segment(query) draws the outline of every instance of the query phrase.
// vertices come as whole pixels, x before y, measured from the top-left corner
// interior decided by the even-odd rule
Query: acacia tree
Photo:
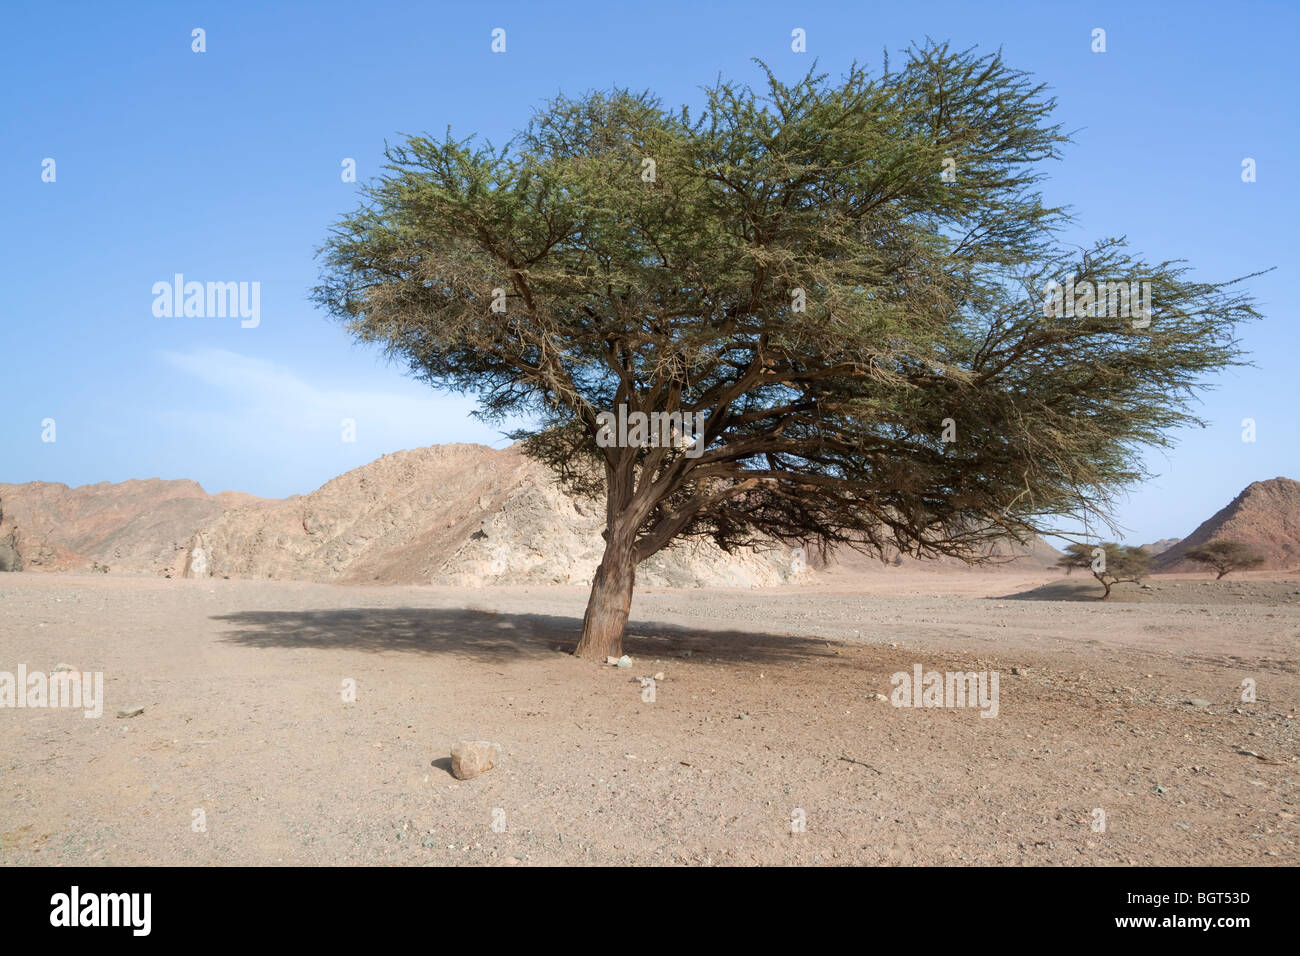
[[[1113,585],[1125,582],[1139,583],[1149,573],[1152,556],[1146,549],[1139,546],[1122,546],[1114,542],[1107,542],[1096,546],[1078,542],[1068,544],[1065,553],[1057,560],[1057,566],[1065,568],[1068,574],[1075,569],[1088,570],[1105,589],[1102,599],[1109,598]]]
[[[1256,567],[1264,563],[1265,559],[1256,549],[1243,542],[1231,540],[1216,540],[1190,549],[1184,553],[1183,557],[1197,563],[1208,565],[1217,572],[1216,580],[1221,579],[1233,570],[1244,570]]]
[[[478,395],[481,418],[531,422],[511,435],[574,492],[606,498],[605,552],[595,576],[577,654],[595,658],[620,654],[638,564],[681,537],[706,536],[726,550],[764,542],[982,560],[999,536],[1026,541],[1064,516],[1106,516],[1115,489],[1144,475],[1138,451],[1195,419],[1188,405],[1203,375],[1238,361],[1233,324],[1254,314],[1250,300],[1221,284],[1192,281],[1178,262],[1141,262],[1118,240],[1101,241],[1081,259],[1057,240],[1068,216],[1044,204],[1035,186],[1065,141],[1043,88],[993,56],[928,44],[874,75],[855,65],[838,82],[813,73],[789,85],[769,73],[760,89],[722,82],[705,91],[702,111],[668,110],[651,94],[618,90],[550,102],[502,149],[467,139],[413,137],[387,150],[388,165],[326,240],[317,301],[363,341],[378,343],[430,386]],[[1148,280],[1153,306],[1145,324],[1099,310],[1044,315],[1044,281]],[[653,446],[621,447],[602,440],[602,415],[621,406],[630,412],[707,414],[696,434]]]

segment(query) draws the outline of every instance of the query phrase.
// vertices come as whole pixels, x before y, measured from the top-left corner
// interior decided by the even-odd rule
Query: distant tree
[[[550,102],[503,148],[417,136],[387,150],[388,165],[325,242],[316,301],[363,341],[376,343],[435,388],[478,395],[483,420],[530,422],[512,434],[571,491],[606,499],[605,551],[594,578],[577,654],[591,658],[620,655],[638,564],[680,538],[709,537],[725,550],[765,542],[983,561],[998,537],[1027,541],[1065,516],[1105,518],[1116,489],[1144,476],[1142,446],[1168,444],[1167,432],[1195,422],[1190,404],[1204,376],[1239,362],[1234,326],[1256,314],[1250,300],[1223,283],[1192,281],[1178,262],[1147,262],[1127,254],[1123,240],[1105,240],[1080,257],[1057,239],[1070,220],[1033,188],[1066,137],[1048,120],[1055,101],[1001,59],[927,44],[874,76],[856,65],[838,82],[813,73],[790,85],[769,74],[761,91],[722,82],[705,91],[703,111],[667,110],[650,94],[617,90]],[[1070,316],[1044,305],[1049,277],[1082,289],[1150,282],[1141,321],[1083,296]],[[661,441],[610,432],[608,415],[691,415],[694,425]]]
[[[1217,571],[1216,581],[1220,579],[1232,571],[1249,569],[1263,564],[1265,559],[1256,549],[1245,543],[1233,540],[1216,540],[1187,550],[1183,555],[1186,559],[1199,563],[1209,565]]]
[[[1114,542],[1107,542],[1100,545],[1073,543],[1067,546],[1065,553],[1058,559],[1057,566],[1065,568],[1067,573],[1080,568],[1088,571],[1106,588],[1102,600],[1109,598],[1113,585],[1124,582],[1139,583],[1149,573],[1152,556],[1145,548],[1134,546],[1122,546]]]

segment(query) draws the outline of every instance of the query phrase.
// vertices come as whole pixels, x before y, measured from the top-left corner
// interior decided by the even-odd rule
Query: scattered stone
[[[1262,762],[1273,765],[1282,765],[1283,761],[1272,759],[1257,752],[1245,749],[1241,749],[1236,752],[1241,755],[1254,757]]]
[[[750,719],[748,715],[744,713],[741,713],[737,715],[736,719],[746,721]]]
[[[889,699],[887,695],[880,693],[876,693],[873,698],[877,701],[889,703]]]
[[[607,656],[606,661],[607,665],[618,665],[618,658],[611,656]]]
[[[1027,667],[1012,666],[1011,671],[1011,675],[1021,676],[1025,675],[1028,671]]]
[[[487,741],[474,741],[462,740],[451,749],[452,773],[457,779],[468,780],[497,766],[501,758],[501,749],[500,744]]]
[[[655,673],[652,679],[658,682],[661,681],[665,681],[665,674],[661,671]]]
[[[1208,707],[1211,705],[1211,701],[1204,699],[1195,698],[1187,701],[1188,704],[1197,707]]]
[[[1162,794],[1167,793],[1166,789],[1159,785],[1153,786],[1153,792],[1158,794]]]
[[[619,667],[628,668],[632,666],[633,662],[630,656],[624,655],[615,661],[615,665]]]
[[[144,708],[142,707],[135,708],[120,710],[116,713],[118,718],[132,718],[144,714]]]
[[[59,663],[53,669],[52,673],[71,672],[75,673],[77,669],[66,663]]]

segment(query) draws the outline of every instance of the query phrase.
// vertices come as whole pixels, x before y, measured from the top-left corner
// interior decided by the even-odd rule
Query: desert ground
[[[0,670],[52,670],[59,664],[104,675],[104,716],[94,720],[68,709],[0,709],[0,863],[29,864],[398,864],[402,865],[707,864],[1294,865],[1300,862],[1296,704],[1300,703],[1300,578],[1277,573],[1151,577],[1149,590],[1122,584],[1104,604],[1090,579],[1051,572],[891,572],[760,590],[644,589],[637,594],[625,649],[635,662],[627,669],[572,658],[587,593],[581,586],[433,587],[26,573],[0,575]],[[890,674],[927,669],[1000,672],[1000,712],[991,720],[970,709],[897,709],[875,695],[891,693]],[[461,738],[499,741],[502,765],[468,782],[451,777],[449,748]],[[660,672],[653,701],[644,700],[640,679]],[[1242,701],[1244,679],[1256,681],[1258,700]],[[355,680],[355,703],[340,691]]]

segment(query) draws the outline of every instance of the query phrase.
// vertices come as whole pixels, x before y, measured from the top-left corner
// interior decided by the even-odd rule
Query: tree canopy
[[[1058,559],[1057,566],[1067,569],[1067,574],[1076,569],[1088,570],[1104,587],[1103,599],[1108,598],[1114,585],[1125,582],[1139,583],[1149,572],[1153,556],[1143,547],[1119,545],[1113,541],[1094,546],[1080,542],[1073,542],[1067,546],[1065,553]]]
[[[531,422],[511,435],[575,491],[607,498],[606,556],[596,576],[579,653],[618,653],[637,564],[680,537],[708,536],[725,549],[769,541],[983,560],[994,537],[1029,538],[1068,517],[1106,519],[1115,490],[1143,476],[1141,450],[1196,421],[1191,402],[1205,375],[1240,360],[1233,326],[1255,314],[1251,301],[1225,283],[1197,281],[1181,261],[1144,261],[1119,238],[1101,240],[1083,254],[1060,239],[1068,213],[1046,204],[1036,187],[1066,142],[1045,87],[991,55],[927,44],[874,74],[856,65],[837,81],[815,72],[787,84],[767,69],[760,88],[720,81],[705,91],[701,110],[668,109],[651,93],[619,89],[550,101],[502,148],[467,138],[414,136],[388,148],[386,172],[366,187],[361,207],[338,222],[322,249],[323,276],[314,298],[363,341],[377,343],[433,387],[478,395],[482,418]],[[602,414],[622,406],[633,412],[699,413],[704,424],[684,441],[627,447],[600,441]],[[1090,305],[1044,308],[1052,288],[1147,282],[1147,310],[1138,318]]]
[[[1183,555],[1186,559],[1212,567],[1217,572],[1216,580],[1221,579],[1233,570],[1245,570],[1260,566],[1265,562],[1265,558],[1252,546],[1241,541],[1219,539],[1187,550]]]

